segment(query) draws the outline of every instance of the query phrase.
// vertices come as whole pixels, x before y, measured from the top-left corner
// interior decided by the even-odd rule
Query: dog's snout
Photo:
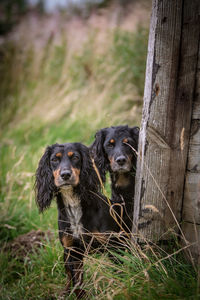
[[[118,157],[117,156],[116,161],[118,164],[119,165],[121,166],[125,164],[126,160],[126,157],[122,155]]]
[[[72,174],[70,170],[64,170],[62,171],[61,171],[60,175],[63,180],[67,180],[71,177],[71,173]]]

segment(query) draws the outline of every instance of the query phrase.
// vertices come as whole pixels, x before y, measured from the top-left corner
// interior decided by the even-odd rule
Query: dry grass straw
[[[135,257],[139,258],[140,262],[144,261],[148,262],[148,266],[146,266],[135,276],[139,276],[144,273],[148,282],[150,280],[148,272],[152,267],[161,268],[164,273],[168,276],[168,271],[162,262],[171,259],[176,261],[175,257],[180,253],[186,250],[189,252],[191,261],[193,265],[194,270],[198,271],[193,262],[192,255],[190,249],[196,243],[188,243],[180,225],[165,196],[156,181],[148,167],[145,165],[150,175],[153,179],[156,186],[171,213],[178,228],[185,243],[185,245],[180,248],[180,247],[172,253],[168,253],[163,249],[154,243],[149,241],[140,233],[138,233],[137,238],[144,241],[146,247],[142,249],[135,241],[135,235],[131,232],[125,235],[121,245],[124,243],[124,247]],[[106,295],[108,299],[113,299],[114,295],[125,289],[122,282],[115,281],[114,283],[113,279],[107,279],[107,275],[101,275],[97,280],[97,282],[93,285],[97,286],[98,281],[105,280],[109,280],[108,288],[114,284],[115,284],[119,287],[111,292],[112,289],[109,289],[110,292]],[[102,273],[101,269],[105,266],[105,272],[109,268],[111,264],[113,268],[116,268],[116,271],[122,271],[119,266],[113,265],[111,261],[107,261],[103,260],[100,260],[97,273],[101,272]],[[183,129],[180,141],[181,141],[181,150],[185,149],[184,148],[184,131]],[[158,209],[153,205],[146,205],[146,207],[157,213],[159,213]],[[154,262],[153,263],[145,253],[147,250],[151,252],[154,258]],[[98,171],[94,164],[95,171],[96,171],[102,187],[103,191],[105,190]],[[113,214],[111,209],[111,214],[115,220],[119,219],[121,217],[119,215]],[[103,299],[104,299],[105,295],[104,291],[102,289],[102,298],[98,294],[99,299]],[[128,144],[136,155],[138,155],[138,153],[132,146]],[[158,253],[165,253],[164,257],[159,258],[160,254]],[[131,281],[134,285],[134,276]],[[90,258],[92,263],[94,263],[93,258]],[[105,250],[109,251],[109,245],[107,250],[105,246]],[[108,204],[111,205],[110,201],[108,199]],[[121,224],[125,225],[122,219]],[[120,234],[117,234],[118,238],[120,238]],[[124,231],[124,227],[120,228]],[[112,240],[110,240],[110,244],[112,244]]]
[[[166,253],[165,257],[159,258],[159,252],[166,252],[157,245],[152,242],[150,243],[144,236],[140,236],[145,242],[146,247],[142,249],[135,241],[135,235],[129,231],[121,216],[117,215],[109,199],[102,181],[98,170],[93,159],[93,165],[96,172],[98,176],[102,189],[107,199],[107,203],[110,207],[110,213],[113,218],[118,224],[122,231],[119,233],[111,233],[107,235],[106,242],[104,238],[97,240],[102,242],[100,249],[105,251],[109,253],[112,244],[112,250],[116,249],[117,253],[119,245],[124,249],[127,249],[131,253],[133,257],[137,257],[141,263],[144,261],[148,262],[148,267],[144,266],[144,268],[139,272],[135,276],[138,277],[144,273],[148,282],[150,279],[148,273],[149,270],[154,266],[159,269],[161,268],[163,272],[167,275],[167,271],[165,267],[162,262],[166,260],[171,259],[177,254],[191,246],[187,245],[171,254]],[[113,299],[113,297],[123,290],[127,290],[123,282],[109,277],[107,273],[110,267],[119,273],[124,271],[122,264],[113,264],[112,260],[105,260],[104,256],[100,260],[96,260],[93,256],[88,256],[89,252],[87,247],[86,256],[87,264],[92,267],[92,265],[97,264],[95,271],[95,275],[91,284],[91,294],[94,286],[96,291],[98,290],[98,282],[103,281],[107,282],[107,291],[106,295],[107,299]],[[148,256],[145,252],[150,251],[153,255],[155,262],[152,263]],[[101,294],[98,294],[98,299],[105,299],[105,290],[101,290]],[[158,212],[158,210],[152,205],[147,206],[154,211]],[[137,151],[130,145],[128,144],[137,155],[138,155]],[[133,286],[135,277],[134,276],[131,280]],[[86,282],[86,288],[90,290],[90,289]],[[116,246],[116,237],[118,242]],[[111,237],[115,237],[114,241]],[[114,285],[113,289],[110,287]],[[126,256],[124,259],[128,259]],[[93,242],[94,235],[92,239]],[[98,250],[95,251],[98,253]],[[120,222],[118,221],[120,218]]]
[[[148,167],[146,163],[144,161],[144,166],[147,170],[154,182],[158,190],[165,202],[170,212],[171,213],[176,224],[178,229],[179,229],[181,236],[186,246],[183,247],[182,250],[187,249],[188,252],[190,257],[190,260],[193,265],[194,269],[196,269],[191,251],[190,252],[190,247],[195,244],[195,243],[191,244],[189,244],[181,227],[171,207],[170,206],[168,201],[166,197],[162,191],[159,185],[156,180],[151,171]],[[183,128],[181,132],[180,141],[180,146],[182,152],[184,148],[184,135],[185,129]],[[159,210],[153,205],[146,205],[145,208],[149,208],[153,211],[157,213],[159,213]],[[128,144],[129,146],[138,157],[139,154],[132,146]],[[143,235],[141,238],[147,242],[146,237],[145,239]],[[198,243],[198,238],[196,243],[196,244]],[[140,156],[140,160],[142,159]],[[134,226],[135,228],[135,225]]]
[[[94,166],[101,184],[102,189],[106,196],[107,200],[107,205],[109,205],[111,214],[121,228],[124,233],[108,233],[105,239],[105,234],[102,236],[97,234],[92,236],[91,243],[85,245],[85,255],[84,260],[86,265],[85,270],[86,278],[84,281],[83,287],[87,290],[89,296],[94,297],[98,297],[98,299],[112,299],[123,291],[125,296],[127,292],[127,300],[129,296],[127,288],[127,281],[121,279],[124,276],[130,277],[129,281],[130,287],[134,287],[136,281],[144,276],[146,282],[151,282],[151,278],[149,272],[152,268],[156,268],[158,272],[161,272],[167,276],[168,276],[168,270],[163,262],[167,261],[176,262],[176,255],[189,248],[192,244],[187,244],[179,249],[170,254],[160,247],[139,234],[135,237],[133,233],[127,230],[126,226],[120,216],[115,214],[112,206],[103,184],[96,166]],[[23,155],[21,159],[13,165],[12,174],[16,174],[16,171],[23,162],[24,158]],[[134,263],[134,259],[138,260],[140,264],[137,272],[133,273],[129,270]],[[92,255],[90,249],[92,242],[96,239],[99,243],[98,249],[93,250]],[[145,245],[142,247],[134,241],[136,237],[145,241]],[[56,261],[51,270],[53,275],[58,263]],[[13,183],[14,177],[11,181],[8,174],[8,185]],[[153,206],[148,207],[157,213],[157,209]],[[118,249],[123,249],[128,252],[123,254]],[[96,257],[103,252],[105,253],[100,257]],[[115,259],[113,260],[109,258],[108,254]],[[25,178],[24,174],[21,174],[21,178]],[[46,247],[52,247],[52,245],[46,245]],[[133,148],[134,153],[138,154]],[[21,179],[19,175],[17,180]],[[12,190],[12,186],[8,187]],[[117,265],[114,261],[118,261]],[[71,295],[73,294],[73,289]]]

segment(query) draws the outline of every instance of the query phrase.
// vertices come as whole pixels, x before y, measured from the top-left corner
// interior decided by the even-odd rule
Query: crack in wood
[[[147,129],[147,135],[149,139],[160,147],[158,148],[170,150],[172,149],[170,146],[158,132],[153,128],[149,126]]]

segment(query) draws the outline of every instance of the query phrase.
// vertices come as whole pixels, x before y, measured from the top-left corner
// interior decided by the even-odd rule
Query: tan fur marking
[[[62,153],[60,152],[59,151],[56,155],[56,157],[62,157]]]
[[[58,180],[59,175],[60,171],[60,168],[58,169],[54,171],[53,170],[54,181],[56,186],[58,186],[59,185]]]
[[[82,214],[82,208],[80,203],[80,199],[77,194],[74,194],[73,189],[73,187],[69,185],[70,186],[65,186],[60,189],[61,191],[63,202],[64,203],[66,212],[68,216],[72,233],[73,237],[77,238],[81,238],[80,237],[83,232],[83,226],[81,222]]]
[[[67,247],[71,247],[73,243],[73,239],[71,235],[64,235],[62,238],[62,242],[63,246],[67,248]]]
[[[67,153],[68,157],[69,157],[73,156],[74,152],[70,151]]]
[[[73,187],[69,185],[70,186],[65,186],[61,187],[61,190],[60,188],[63,197],[63,201],[65,206],[67,207],[69,206],[74,207],[78,207],[80,203],[80,199],[75,195],[74,195],[73,191]]]
[[[109,235],[103,234],[105,233],[101,233],[97,231],[96,232],[92,232],[92,234],[97,241],[102,244],[103,244],[109,239]]]
[[[111,168],[115,163],[114,158],[112,157],[108,157],[108,158],[110,162]]]
[[[128,143],[128,139],[126,138],[124,138],[123,141],[123,143]]]
[[[111,164],[114,163],[114,158],[112,157],[108,157],[109,160]]]
[[[76,168],[71,168],[75,179],[75,184],[76,186],[79,182],[80,174],[80,170]]]
[[[124,174],[120,174],[117,181],[115,185],[119,187],[125,187],[129,185],[130,181],[129,180]]]

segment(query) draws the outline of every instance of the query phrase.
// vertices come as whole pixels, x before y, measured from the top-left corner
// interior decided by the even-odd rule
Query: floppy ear
[[[97,174],[93,166],[89,151],[89,148],[84,145],[80,144],[81,149],[82,163],[80,177],[81,187],[86,191],[91,190],[93,191],[97,191],[98,190],[100,186],[100,182]]]
[[[53,176],[52,171],[50,167],[50,157],[52,149],[52,146],[48,146],[45,152],[39,162],[39,164],[36,173],[35,189],[36,195],[36,202],[39,208],[40,212],[42,212],[47,208],[50,206],[54,193],[56,189]]]
[[[134,148],[137,152],[138,148],[139,134],[140,129],[138,128],[140,127],[133,127],[131,128],[130,129],[131,137],[133,138],[134,142]]]
[[[94,160],[96,166],[98,170],[103,182],[107,181],[106,180],[106,172],[109,164],[107,158],[106,158],[103,146],[105,140],[106,132],[106,128],[105,128],[98,131],[95,136],[95,140],[91,146],[90,147],[90,151],[91,155]]]

